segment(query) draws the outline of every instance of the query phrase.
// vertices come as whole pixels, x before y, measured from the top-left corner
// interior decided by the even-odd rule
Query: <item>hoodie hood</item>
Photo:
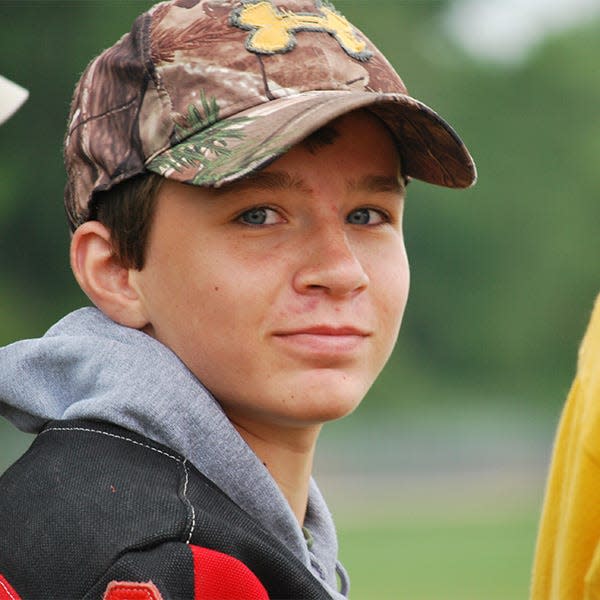
[[[201,383],[167,347],[143,332],[116,324],[95,308],[84,308],[67,315],[39,339],[20,341],[0,349],[0,413],[24,432],[38,433],[47,421],[69,419],[91,419],[110,422],[136,432],[165,445],[184,456],[263,526],[287,545],[321,581],[333,598],[345,598],[348,588],[347,575],[337,560],[337,539],[331,515],[315,482],[311,480],[308,508],[304,525],[312,534],[313,542],[309,551],[301,528],[283,495],[267,470],[229,421],[218,403]],[[337,592],[336,572],[340,576],[342,593]]]

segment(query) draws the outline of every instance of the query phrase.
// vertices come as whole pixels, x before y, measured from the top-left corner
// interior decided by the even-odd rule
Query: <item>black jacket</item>
[[[262,600],[266,598],[323,599],[331,598],[309,570],[285,547],[180,455],[153,441],[113,425],[84,421],[58,421],[50,423],[38,436],[27,453],[0,478],[0,600],[14,596],[23,600],[133,600]]]

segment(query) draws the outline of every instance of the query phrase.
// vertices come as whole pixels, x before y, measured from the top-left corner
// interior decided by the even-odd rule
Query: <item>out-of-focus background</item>
[[[411,93],[441,113],[458,130],[477,160],[480,181],[472,190],[456,192],[412,182],[406,214],[406,238],[412,265],[412,290],[398,346],[381,378],[355,415],[324,430],[316,470],[339,524],[343,558],[353,577],[353,599],[511,600],[526,597],[537,522],[554,429],[575,368],[577,348],[600,283],[600,0],[339,0],[336,7],[375,40],[405,80]],[[31,97],[18,114],[0,128],[0,345],[40,334],[63,314],[87,302],[70,275],[67,255],[68,235],[62,208],[63,175],[61,145],[72,87],[90,58],[114,42],[151,2],[130,0],[110,1],[0,0],[0,73],[30,90]],[[4,470],[31,441],[3,421],[0,427],[0,471]]]

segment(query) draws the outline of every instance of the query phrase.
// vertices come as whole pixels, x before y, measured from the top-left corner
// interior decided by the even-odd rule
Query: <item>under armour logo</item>
[[[249,51],[262,54],[272,54],[288,52],[294,48],[296,44],[294,33],[299,31],[326,32],[332,35],[349,55],[360,60],[368,60],[373,54],[367,50],[367,43],[358,37],[355,30],[346,18],[329,6],[318,4],[319,13],[294,13],[290,11],[277,9],[270,0],[250,0],[241,7],[236,8],[231,15],[230,21],[233,25],[252,32],[247,39],[246,46]]]

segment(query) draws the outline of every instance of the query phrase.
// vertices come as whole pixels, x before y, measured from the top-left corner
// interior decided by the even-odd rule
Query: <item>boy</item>
[[[388,359],[398,333],[408,291],[408,270],[401,225],[406,182],[413,177],[450,187],[467,187],[475,182],[474,162],[455,133],[437,114],[407,95],[404,84],[378,50],[331,5],[310,0],[254,1],[181,0],[159,4],[136,20],[132,31],[90,64],[76,87],[65,144],[67,213],[72,227],[71,262],[76,279],[96,307],[69,314],[39,340],[19,342],[1,351],[0,410],[19,427],[39,434],[31,449],[0,482],[0,591],[10,598],[347,598],[349,581],[337,558],[337,542],[331,517],[310,472],[321,424],[352,412]]]

